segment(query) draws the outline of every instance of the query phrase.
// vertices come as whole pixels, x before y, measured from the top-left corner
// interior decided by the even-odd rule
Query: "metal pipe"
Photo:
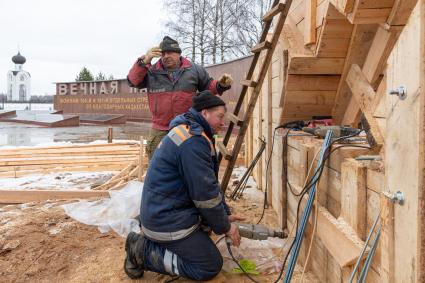
[[[364,283],[366,279],[372,260],[377,248],[377,244],[379,239],[382,226],[378,228],[376,235],[372,244],[372,247],[370,252],[367,257],[364,265],[361,272],[358,280],[357,283]]]
[[[300,226],[297,232],[295,242],[294,248],[292,251],[287,271],[284,278],[283,282],[288,283],[291,281],[292,276],[295,266],[299,252],[301,246],[306,225],[309,217],[311,213],[311,210],[315,195],[317,186],[317,181],[320,175],[317,175],[312,182],[314,184],[309,193],[306,207],[304,211]],[[321,166],[324,161],[326,152],[331,142],[333,132],[329,129],[326,134],[325,139],[322,146],[319,160],[316,166],[316,171],[319,170]]]
[[[357,260],[355,265],[348,282],[350,283],[352,282],[356,272],[367,248],[372,235],[375,228],[380,218],[380,210],[370,230],[364,246]]]

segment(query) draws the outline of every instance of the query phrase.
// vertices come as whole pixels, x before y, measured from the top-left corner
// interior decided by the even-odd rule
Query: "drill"
[[[240,236],[245,238],[257,240],[265,240],[269,237],[287,238],[287,234],[285,232],[281,231],[272,230],[261,224],[250,224],[237,222],[233,222],[238,228]]]
[[[331,130],[333,133],[332,138],[337,138],[345,136],[349,136],[358,134],[361,130],[354,128],[343,126],[319,126],[314,128],[304,127],[303,126],[302,131],[318,136],[319,138],[323,138],[325,137],[328,130]]]

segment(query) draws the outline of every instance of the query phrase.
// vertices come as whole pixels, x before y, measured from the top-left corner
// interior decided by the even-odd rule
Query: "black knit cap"
[[[212,92],[208,90],[203,90],[205,91],[199,92],[195,97],[194,95],[192,99],[193,103],[193,107],[196,111],[200,112],[204,109],[206,109],[218,106],[225,106],[225,102],[220,98],[212,93]]]
[[[182,51],[177,41],[168,36],[165,36],[160,44],[161,51],[164,52],[176,52],[180,54],[182,53]]]

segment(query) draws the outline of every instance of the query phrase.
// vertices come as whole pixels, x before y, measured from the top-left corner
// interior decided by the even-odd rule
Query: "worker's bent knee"
[[[205,264],[201,267],[199,267],[198,271],[195,273],[191,279],[196,280],[204,281],[205,280],[209,280],[215,277],[222,269],[223,263],[223,259],[220,254],[219,255],[215,257],[206,264]]]

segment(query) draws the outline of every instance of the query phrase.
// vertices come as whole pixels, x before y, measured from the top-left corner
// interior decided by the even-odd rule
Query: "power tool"
[[[257,240],[265,240],[269,238],[270,237],[287,238],[287,234],[285,232],[281,231],[272,230],[261,224],[250,224],[237,222],[233,222],[238,228],[240,236],[245,238]]]
[[[314,128],[304,127],[303,126],[302,131],[312,134],[319,137],[319,138],[323,138],[325,137],[328,130],[330,130],[333,132],[332,137],[335,138],[354,135],[358,134],[361,130],[359,129],[343,126],[319,126]]]

